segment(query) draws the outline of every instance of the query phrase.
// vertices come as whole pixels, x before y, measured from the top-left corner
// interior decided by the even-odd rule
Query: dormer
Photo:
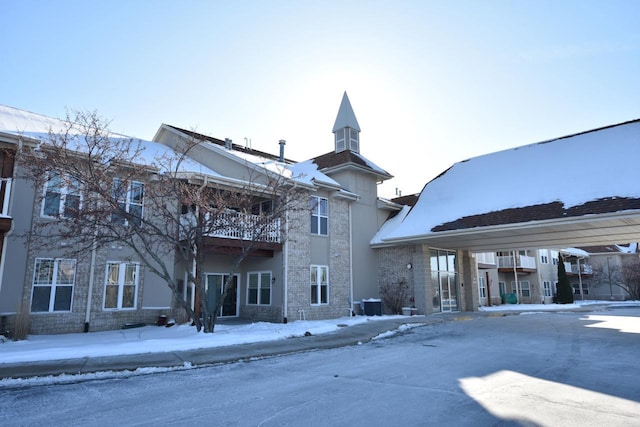
[[[346,91],[345,91],[341,102],[335,123],[333,128],[333,132],[335,137],[335,152],[338,153],[347,150],[357,153],[359,153],[359,138],[360,128],[352,108],[348,97]]]

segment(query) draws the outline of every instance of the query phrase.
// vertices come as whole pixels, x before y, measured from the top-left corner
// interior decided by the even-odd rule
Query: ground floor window
[[[573,284],[574,294],[576,295],[580,295],[580,285],[578,284]],[[582,288],[584,296],[589,294],[588,286],[587,285],[583,283]]]
[[[272,276],[270,271],[265,272],[252,272],[248,273],[248,281],[247,304],[252,305],[271,305],[271,288]]]
[[[549,281],[545,281],[543,282],[544,292],[544,296],[547,297],[551,297],[552,294],[551,289],[551,282]]]
[[[135,263],[119,262],[107,262],[104,304],[104,309],[132,309],[136,308],[137,294],[139,271],[139,264]]]
[[[478,277],[479,297],[482,298],[486,298],[486,281],[484,277],[480,276],[481,277]]]
[[[218,316],[225,317],[234,317],[238,315],[238,303],[239,299],[238,290],[239,276],[235,275],[229,280],[230,276],[228,274],[210,273],[206,273],[206,291],[209,311],[213,314],[220,301],[220,297],[225,291],[225,287],[227,288],[225,297],[222,301],[218,312]]]
[[[523,297],[530,297],[531,295],[531,289],[530,282],[528,281],[519,281],[520,290],[522,298]],[[515,280],[511,282],[512,292],[517,294],[517,289]]]
[[[506,284],[505,282],[500,282],[498,283],[499,287],[499,291],[500,295],[503,295],[507,293]]]
[[[311,299],[311,304],[328,304],[328,266],[312,265],[310,271]]]
[[[31,304],[31,312],[47,312],[70,311],[76,270],[76,259],[36,258],[35,263]]]

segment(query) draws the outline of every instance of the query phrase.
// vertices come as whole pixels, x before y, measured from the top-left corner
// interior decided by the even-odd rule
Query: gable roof
[[[510,227],[528,223],[585,218],[595,215],[640,211],[640,187],[637,183],[637,160],[640,156],[640,119],[472,158],[455,164],[425,185],[415,205],[401,224],[385,235],[378,236],[380,241],[404,241],[449,233],[471,233],[494,227]]]
[[[349,100],[349,99],[345,90],[334,125],[332,132],[336,133],[335,132],[340,129],[347,127],[354,129],[358,131],[361,131],[354,112]]]
[[[345,150],[337,153],[334,151],[327,153],[311,159],[318,167],[319,170],[328,173],[347,167],[355,167],[366,172],[372,173],[378,176],[378,178],[383,180],[392,178],[393,176],[360,154],[349,150]]]

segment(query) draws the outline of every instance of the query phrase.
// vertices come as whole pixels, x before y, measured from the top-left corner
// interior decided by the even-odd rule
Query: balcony
[[[264,216],[240,213],[233,211],[229,211],[205,217],[209,230],[206,234],[205,248],[208,253],[213,253],[233,255],[241,251],[247,242],[252,242],[252,256],[273,256],[273,251],[282,250],[281,237],[281,222],[279,218],[267,220]],[[185,225],[187,221],[194,219],[193,215],[188,214],[182,216],[181,220]]]
[[[479,268],[489,268],[493,267],[494,269],[497,264],[495,253],[491,252],[487,253],[475,253],[475,258]]]
[[[591,265],[587,264],[572,264],[569,262],[564,262],[565,270],[567,274],[571,276],[586,275],[593,275],[593,269]]]
[[[0,204],[1,208],[0,217],[0,231],[6,231],[10,230],[12,221],[9,209],[9,204],[11,192],[12,182],[12,178],[0,178]]]
[[[498,256],[498,270],[501,272],[509,272],[514,270],[514,267],[518,272],[525,273],[530,273],[536,271],[536,261],[535,257],[533,257],[522,255],[516,255],[514,265],[514,258],[513,254],[508,256]]]

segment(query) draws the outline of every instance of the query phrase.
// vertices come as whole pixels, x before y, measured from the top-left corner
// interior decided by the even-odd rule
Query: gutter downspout
[[[94,234],[92,245],[91,256],[89,272],[89,276],[88,291],[86,309],[85,316],[84,331],[85,333],[89,332],[91,312],[92,293],[94,284],[95,269],[97,246],[97,239],[98,231],[95,227]]]
[[[283,312],[283,323],[287,324],[288,320],[288,253],[288,233],[289,229],[288,224],[288,210],[285,214],[285,236],[284,249],[283,282],[283,290],[284,294],[283,299],[283,303],[284,307]]]
[[[512,251],[514,263],[513,269],[516,288],[517,305],[521,303],[521,299],[519,285],[518,281],[517,268],[518,260],[516,257],[516,251]]]
[[[353,284],[353,244],[352,211],[352,205],[350,202],[349,207],[349,246],[350,244],[349,251],[349,260],[350,266],[349,271],[350,279],[349,277],[350,285],[350,310],[349,317],[353,316],[354,312],[354,304],[353,297],[354,299]]]

